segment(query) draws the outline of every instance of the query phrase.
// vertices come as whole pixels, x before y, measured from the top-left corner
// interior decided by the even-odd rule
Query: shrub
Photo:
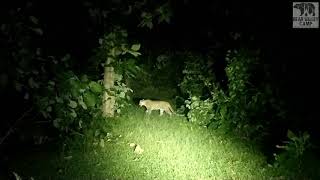
[[[287,130],[287,135],[288,141],[284,141],[284,145],[277,145],[276,147],[283,150],[277,154],[274,152],[275,162],[273,163],[273,167],[286,176],[290,178],[297,179],[295,178],[302,179],[312,179],[316,177],[318,178],[320,174],[319,173],[319,163],[313,159],[317,156],[312,155],[310,156],[311,149],[312,145],[310,141],[310,136],[308,132],[294,134],[291,130]]]
[[[101,95],[103,88],[100,81],[93,81],[88,79],[85,75],[80,78],[71,71],[69,71],[59,75],[57,79],[52,81],[49,81],[44,95],[40,96],[39,94],[37,97],[37,104],[40,111],[44,117],[50,120],[53,120],[53,125],[58,129],[65,132],[69,132],[71,130],[78,130],[88,125],[90,121],[91,117],[95,117],[99,115],[99,108],[101,104]]]
[[[213,103],[211,99],[202,100],[201,101],[199,97],[194,96],[185,101],[185,102],[187,109],[189,109],[188,113],[187,114],[188,120],[191,122],[196,123],[202,126],[205,126],[209,124],[212,120],[214,116],[214,114],[212,110],[213,108]]]
[[[205,61],[202,57],[193,55],[187,55],[186,59],[184,63],[184,68],[182,72],[183,73],[183,77],[182,81],[179,85],[182,94],[187,95],[187,97],[193,97],[191,96],[201,97],[206,93],[207,93],[209,89],[209,85],[214,79],[214,78],[213,74],[210,74],[208,69],[205,63]]]

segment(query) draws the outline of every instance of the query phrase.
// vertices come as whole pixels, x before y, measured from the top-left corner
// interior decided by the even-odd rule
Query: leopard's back
[[[163,112],[163,111],[169,114],[170,114],[174,111],[173,110],[170,104],[171,103],[165,102],[167,101],[151,100],[141,100],[139,104],[141,106],[145,106],[147,110],[147,111],[160,110],[160,114],[164,113]]]

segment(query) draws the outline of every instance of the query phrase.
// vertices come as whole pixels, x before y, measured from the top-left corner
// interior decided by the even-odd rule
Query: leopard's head
[[[142,98],[139,102],[140,107],[141,106],[144,106],[145,104],[145,100],[143,99]]]

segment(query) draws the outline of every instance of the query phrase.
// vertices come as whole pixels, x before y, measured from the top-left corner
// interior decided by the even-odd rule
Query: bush
[[[179,85],[181,91],[183,95],[187,95],[187,97],[191,97],[195,96],[198,97],[202,97],[205,93],[209,92],[209,86],[214,79],[214,77],[212,73],[210,73],[205,63],[205,59],[199,56],[191,55],[187,55],[186,59],[184,63],[184,68],[182,72],[183,73],[183,77],[182,81]]]
[[[40,96],[39,94],[37,97],[38,107],[43,116],[48,119],[53,121],[53,125],[58,129],[65,132],[69,132],[71,130],[78,130],[83,128],[87,126],[91,118],[99,115],[99,108],[101,105],[101,95],[103,91],[103,87],[100,81],[92,81],[88,79],[85,75],[80,78],[72,72],[69,71],[64,73],[60,74],[56,80],[49,81],[44,95]]]
[[[185,102],[187,109],[189,109],[188,113],[187,114],[188,120],[191,122],[199,124],[201,126],[206,126],[211,122],[214,117],[214,114],[212,110],[213,108],[213,103],[211,99],[202,100],[201,101],[199,97],[194,96],[185,101]]]
[[[279,154],[274,153],[275,161],[273,164],[273,167],[286,176],[293,179],[312,179],[320,177],[319,170],[320,170],[318,161],[314,159],[316,156],[311,154],[311,149],[312,145],[310,142],[310,136],[308,132],[300,133],[295,135],[291,130],[287,130],[287,135],[288,141],[284,141],[284,145],[277,145],[276,147],[282,150]]]
[[[263,83],[264,77],[254,77],[255,71],[263,65],[259,58],[259,51],[252,51],[245,49],[227,51],[226,58],[227,65],[225,69],[228,80],[228,89],[224,90],[221,88],[210,70],[205,64],[205,60],[197,56],[193,56],[189,55],[185,63],[185,67],[183,71],[184,76],[182,81],[179,85],[182,93],[188,97],[184,104],[188,111],[187,116],[191,122],[196,122],[200,124],[222,129],[226,132],[232,131],[243,138],[259,141],[267,135],[270,130],[270,125],[272,121],[277,120],[284,117],[284,113],[280,106],[280,102],[275,101],[275,96],[269,83]],[[277,116],[269,116],[270,112]],[[251,82],[258,81],[254,84]]]

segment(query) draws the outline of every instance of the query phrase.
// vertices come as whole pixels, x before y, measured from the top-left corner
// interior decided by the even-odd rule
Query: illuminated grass
[[[170,117],[168,116],[160,117],[155,113],[148,117],[141,110],[137,110],[113,121],[113,136],[121,138],[105,143],[102,149],[89,152],[83,158],[83,154],[74,154],[76,158],[68,163],[72,168],[65,171],[67,176],[71,174],[79,178],[84,176],[105,179],[103,178],[120,179],[268,179],[272,176],[268,176],[264,157],[252,148],[241,143],[231,139],[224,138],[204,128],[189,123],[184,119],[180,117]],[[135,154],[128,143],[134,143],[140,145],[143,150],[143,154]],[[80,176],[79,171],[83,163],[88,164],[93,165]]]
[[[100,144],[94,145],[91,140],[86,139],[87,144],[83,145],[84,136],[72,142],[69,150],[65,150],[63,155],[54,168],[48,171],[46,175],[52,179],[137,179],[165,179],[199,179],[203,180],[212,179],[271,179],[270,171],[267,168],[264,157],[252,147],[243,144],[235,138],[229,138],[221,136],[211,130],[197,126],[187,122],[184,118],[177,116],[172,117],[166,116],[161,117],[155,113],[150,116],[144,115],[144,111],[135,107],[129,111],[126,115],[111,121],[112,133],[109,141],[105,139],[103,148]],[[138,144],[144,151],[140,154],[135,154],[129,144],[131,143]],[[70,159],[63,157],[73,156]]]

